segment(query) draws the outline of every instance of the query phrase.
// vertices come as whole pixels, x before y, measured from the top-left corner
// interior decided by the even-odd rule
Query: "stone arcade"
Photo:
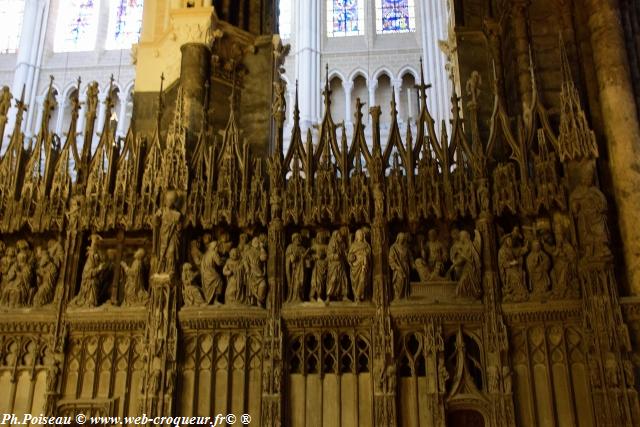
[[[638,286],[633,254],[620,264],[609,219],[611,207],[597,176],[601,145],[581,104],[581,90],[570,62],[574,42],[556,34],[553,44],[559,93],[553,109],[546,107],[532,49],[515,52],[522,73],[508,85],[522,97],[522,115],[511,117],[503,88],[507,72],[497,55],[471,71],[460,52],[461,75],[467,75],[462,102],[452,83],[451,132],[438,134],[427,106],[428,86],[423,73],[418,89],[420,107],[415,128],[400,129],[393,96],[388,141],[380,141],[380,107],[356,103],[352,141],[330,115],[332,92],[327,77],[323,91],[325,114],[317,130],[301,134],[299,104],[287,105],[281,72],[288,48],[265,31],[229,24],[214,14],[197,42],[183,43],[179,78],[166,86],[158,75],[159,93],[137,92],[133,124],[126,137],[116,141],[113,121],[96,128],[97,86],[91,85],[86,104],[74,99],[68,132],[61,136],[50,132],[47,103],[38,135],[27,142],[20,128],[26,108],[24,95],[15,97],[16,121],[0,163],[0,410],[17,414],[133,416],[203,416],[251,414],[252,425],[273,426],[594,426],[631,426],[640,423],[636,378],[637,344],[627,325],[639,323],[640,302],[618,296],[626,279],[633,294]],[[620,155],[619,130],[636,145],[638,128],[632,87],[614,113],[605,109],[610,159]],[[6,87],[0,99],[0,131],[3,135],[12,96]],[[294,122],[289,149],[283,150],[285,116],[292,109]],[[496,47],[496,22],[485,21],[487,53]],[[590,21],[594,33],[612,23],[604,18]],[[372,140],[365,139],[364,115],[369,114]],[[609,116],[619,113],[631,124],[625,128]],[[628,215],[628,202],[619,202],[618,216]],[[600,91],[605,104],[620,92]],[[84,114],[85,133],[76,133],[79,116]],[[104,107],[108,119],[114,102],[108,95]],[[603,48],[593,36],[596,63]],[[519,8],[510,11],[517,30]]]

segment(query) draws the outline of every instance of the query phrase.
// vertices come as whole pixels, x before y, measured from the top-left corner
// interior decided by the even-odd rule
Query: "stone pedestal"
[[[617,0],[585,0],[594,59],[599,88],[604,129],[607,141],[607,148],[618,211],[619,225],[623,243],[627,277],[631,293],[636,295],[640,294],[640,228],[638,224],[640,217],[640,149],[640,129],[629,69],[624,38],[621,27]]]

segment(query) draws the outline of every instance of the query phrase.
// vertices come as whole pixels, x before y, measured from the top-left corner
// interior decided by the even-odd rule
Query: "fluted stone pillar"
[[[180,83],[183,90],[184,102],[184,110],[187,132],[187,147],[188,151],[194,147],[202,127],[203,112],[205,93],[205,87],[209,76],[211,52],[205,44],[199,43],[187,43],[181,47],[182,57],[181,62]]]
[[[585,0],[593,54],[599,88],[601,107],[615,197],[617,204],[619,225],[622,237],[627,276],[631,291],[635,296],[640,294],[640,129],[624,39],[620,19],[619,5],[617,0]]]
[[[528,35],[527,22],[527,11],[530,4],[530,0],[517,0],[512,4],[511,17],[511,23],[515,41],[515,51],[517,67],[517,72],[518,90],[522,106],[522,113],[531,108],[532,96],[532,85],[529,52],[530,44]]]

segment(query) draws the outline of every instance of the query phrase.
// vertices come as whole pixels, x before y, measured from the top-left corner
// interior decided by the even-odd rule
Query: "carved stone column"
[[[531,107],[532,97],[532,83],[530,70],[529,51],[530,46],[527,25],[527,12],[530,2],[529,0],[516,0],[512,5],[511,13],[513,34],[515,45],[515,51],[517,67],[517,71],[518,89],[522,106],[522,111],[525,112]]]
[[[640,157],[640,129],[636,104],[634,99],[624,38],[620,24],[620,17],[617,0],[584,0],[589,18],[589,28],[591,32],[591,42],[599,87],[600,99],[615,198],[617,203],[619,226],[623,242],[626,270],[631,292],[636,295],[640,295],[640,228],[638,224],[640,217],[640,165],[638,161]]]
[[[202,128],[204,109],[204,97],[206,92],[205,87],[209,77],[211,52],[205,44],[199,43],[188,43],[180,47],[182,54],[180,77],[180,84],[183,90],[184,96],[184,110],[186,121],[185,125],[187,129],[187,152],[191,151],[195,144]]]
[[[170,416],[173,412],[173,405],[175,394],[176,375],[177,329],[177,284],[175,278],[168,274],[154,274],[150,279],[150,298],[145,336],[145,352],[143,356],[143,362],[145,363],[140,400],[140,413],[144,413],[150,416]]]

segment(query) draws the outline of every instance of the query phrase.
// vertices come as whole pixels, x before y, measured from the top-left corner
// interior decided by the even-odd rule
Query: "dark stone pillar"
[[[180,83],[183,91],[184,101],[184,113],[186,122],[187,134],[187,146],[188,152],[193,148],[202,129],[205,97],[205,89],[210,73],[210,60],[211,54],[209,49],[205,44],[199,43],[189,43],[181,46],[182,58],[181,62]]]

